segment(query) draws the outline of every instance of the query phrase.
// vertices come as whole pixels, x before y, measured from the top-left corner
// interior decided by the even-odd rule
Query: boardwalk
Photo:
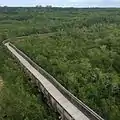
[[[24,58],[12,47],[8,44],[10,43],[6,43],[5,45],[11,52],[19,61],[30,73],[32,73],[33,76],[45,87],[48,92],[62,107],[63,108],[65,109],[68,114],[72,116],[73,120],[90,120],[90,118],[89,118],[84,114],[67,99],[56,87],[39,72]]]

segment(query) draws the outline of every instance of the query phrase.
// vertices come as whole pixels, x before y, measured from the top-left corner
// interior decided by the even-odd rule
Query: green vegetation
[[[120,116],[120,61],[120,13],[120,9],[76,9],[70,8],[66,9],[54,8],[43,8],[36,8],[0,8],[2,12],[0,16],[0,27],[1,39],[11,38],[16,46],[23,51],[32,58],[35,62],[41,66],[52,75],[66,88],[81,100],[107,120],[119,120]],[[45,35],[39,35],[43,33]],[[14,38],[17,36],[18,38]]]
[[[5,56],[1,58],[0,59],[2,61],[3,61],[2,65],[0,69],[0,75],[4,78],[2,90],[0,88],[0,120],[56,120],[56,118],[55,114],[51,113],[51,110],[46,106],[42,100],[42,97],[38,95],[35,89],[31,88],[31,85],[27,83],[28,81],[28,77],[24,75],[24,74],[21,70],[17,65],[15,61],[14,61],[10,58],[7,57],[9,56]],[[0,56],[1,54],[3,56],[4,55],[1,50],[0,52]],[[10,55],[9,57],[11,57]]]
[[[11,34],[12,28],[19,31],[18,25],[19,26],[21,25],[17,24],[11,24],[12,21],[13,23],[15,22],[11,20],[6,18],[4,19],[4,16],[6,17],[8,16],[12,16],[11,13],[2,13],[0,9],[0,19],[3,19],[3,20],[0,20],[0,120],[56,120],[58,119],[56,114],[49,108],[48,107],[43,100],[43,96],[39,95],[35,88],[31,86],[31,85],[28,81],[29,78],[18,65],[15,60],[12,59],[11,55],[10,55],[6,52],[8,51],[3,48],[2,41],[6,39],[7,38],[16,37],[16,34],[12,33]]]

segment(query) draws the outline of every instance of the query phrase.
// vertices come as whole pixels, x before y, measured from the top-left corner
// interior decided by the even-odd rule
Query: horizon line
[[[80,6],[76,7],[72,6],[56,6],[48,5],[44,6],[40,5],[30,6],[23,6],[25,5],[21,6],[18,6],[14,5],[16,6],[12,5],[14,6],[8,5],[0,5],[0,7],[22,7],[22,8],[26,7],[31,8],[40,7],[47,8],[45,7],[58,8],[120,8],[120,6]]]

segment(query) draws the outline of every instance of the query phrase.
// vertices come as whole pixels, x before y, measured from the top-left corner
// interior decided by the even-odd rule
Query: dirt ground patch
[[[0,91],[2,89],[3,85],[3,80],[1,76],[0,77]]]

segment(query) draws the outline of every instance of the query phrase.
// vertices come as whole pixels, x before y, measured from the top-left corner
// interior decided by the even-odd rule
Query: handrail
[[[42,68],[39,66],[34,62],[26,55],[12,44],[10,43],[8,44],[12,47],[23,57],[32,65],[34,65],[32,66],[36,68],[36,70],[37,70],[51,82],[64,96],[73,104],[81,111],[87,116],[89,116],[87,117],[91,119],[89,120],[105,120],[101,117],[86,105],[72,94],[67,90],[58,82],[57,81],[55,78],[48,73]],[[4,41],[3,44],[4,44],[9,41]]]

